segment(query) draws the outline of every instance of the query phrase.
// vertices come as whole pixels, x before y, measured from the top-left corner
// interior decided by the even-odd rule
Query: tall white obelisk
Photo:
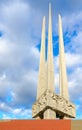
[[[54,92],[54,67],[53,54],[52,40],[52,17],[51,8],[51,4],[49,4],[49,21],[48,34],[48,49],[47,62],[47,67],[48,71],[47,69],[48,79],[47,78],[48,82],[48,86],[47,89],[52,90],[50,91]]]
[[[61,17],[59,14],[59,62],[60,76],[60,95],[66,99],[69,100],[68,87],[67,73],[66,70],[66,63],[65,59],[64,46],[63,37],[62,28],[62,24]]]
[[[37,99],[41,96],[46,89],[47,88],[46,83],[47,82],[46,79],[46,67],[45,54],[45,15],[43,18],[42,31],[41,45],[40,59],[39,71],[38,82],[37,95]]]

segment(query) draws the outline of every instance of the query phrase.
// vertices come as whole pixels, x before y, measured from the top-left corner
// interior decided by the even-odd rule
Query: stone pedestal
[[[52,110],[49,108],[48,109],[44,111],[44,119],[56,119],[56,112]]]
[[[38,115],[36,118],[37,119],[41,119]]]
[[[33,118],[37,118],[38,116],[42,119],[55,119],[57,117],[63,119],[65,119],[69,117],[70,118],[75,118],[76,116],[75,105],[74,105],[69,101],[58,95],[54,93],[49,90],[46,90],[37,101],[33,104],[32,109],[32,116]]]
[[[63,119],[71,119],[67,116],[64,116]]]

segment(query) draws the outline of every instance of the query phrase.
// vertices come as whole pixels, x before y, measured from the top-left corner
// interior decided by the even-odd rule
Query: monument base
[[[73,104],[69,101],[58,95],[54,93],[49,90],[46,90],[37,101],[33,104],[32,109],[32,117],[35,118],[39,117],[39,119],[56,119],[54,118],[65,119],[74,118],[76,117],[75,112],[76,114],[75,109],[75,105]]]

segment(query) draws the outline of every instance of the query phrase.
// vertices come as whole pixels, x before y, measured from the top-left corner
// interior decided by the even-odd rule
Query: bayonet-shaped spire
[[[48,49],[47,62],[47,72],[48,80],[47,78],[48,85],[48,89],[54,92],[54,69],[53,56],[52,42],[52,19],[51,8],[51,4],[49,4],[49,21],[48,34]]]
[[[59,77],[60,77],[59,81],[60,79],[60,95],[66,99],[68,100],[69,99],[68,90],[68,83],[67,79],[66,66],[65,58],[64,47],[63,35],[62,28],[62,22],[60,14],[58,20],[59,18],[59,63],[60,73]]]
[[[43,18],[42,31],[41,45],[40,58],[39,72],[38,82],[37,95],[37,99],[41,96],[46,89],[46,69],[45,56],[45,15]]]

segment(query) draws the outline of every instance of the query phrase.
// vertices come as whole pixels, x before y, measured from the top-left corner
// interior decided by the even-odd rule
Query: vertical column
[[[43,19],[42,32],[41,45],[40,59],[39,70],[38,84],[37,93],[37,99],[41,96],[46,89],[47,85],[46,87],[46,81],[47,83],[46,78],[46,69],[45,56],[45,15]]]
[[[37,119],[41,119],[38,115],[36,118]]]
[[[51,10],[51,4],[49,4],[49,21],[48,34],[48,49],[47,62],[47,66],[48,80],[47,78],[48,82],[48,89],[52,91],[53,93],[54,91],[54,69],[53,56],[52,42],[52,23]]]
[[[70,117],[66,116],[64,116],[63,119],[68,119],[69,121]]]
[[[50,109],[48,109],[44,111],[44,119],[55,119],[56,117],[56,112]]]
[[[66,66],[65,60],[64,47],[63,37],[62,28],[62,24],[61,17],[59,14],[59,60],[60,74],[60,95],[64,97],[65,99],[69,100],[68,89],[68,83],[67,79]]]

